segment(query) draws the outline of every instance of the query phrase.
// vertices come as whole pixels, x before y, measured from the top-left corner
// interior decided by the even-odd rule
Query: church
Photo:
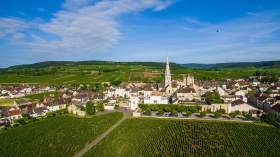
[[[180,80],[172,80],[172,78],[169,61],[167,57],[166,61],[165,72],[164,84],[158,85],[157,84],[157,88],[150,87],[144,89],[144,104],[174,104],[181,103],[192,102],[197,99],[200,99],[199,94],[198,96],[197,91],[198,87],[195,84],[194,80],[194,76],[193,76],[189,74],[187,76],[183,76],[183,80],[179,81]]]

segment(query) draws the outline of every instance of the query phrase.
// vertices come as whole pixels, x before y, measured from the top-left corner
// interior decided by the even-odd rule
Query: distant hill
[[[50,61],[40,62],[32,64],[15,65],[15,66],[8,67],[8,69],[14,69],[31,68],[43,68],[51,66],[55,66],[72,65],[140,65],[147,66],[162,67],[166,64],[162,62],[122,62],[104,61],[96,61],[92,60],[94,61]],[[173,65],[177,66],[175,63],[171,63],[171,65]]]
[[[92,60],[94,61],[50,61],[40,62],[32,64],[29,64],[17,65],[9,67],[8,69],[13,69],[34,68],[43,68],[51,66],[55,66],[74,65],[139,65],[157,67],[164,67],[166,63],[162,62],[123,62],[103,61],[98,61]],[[230,68],[239,68],[254,67],[258,68],[259,67],[280,67],[280,61],[262,61],[260,62],[241,62],[227,63],[207,64],[190,63],[186,64],[182,64],[170,63],[172,67],[183,67],[199,69],[209,69]]]
[[[241,68],[254,67],[258,68],[259,67],[280,67],[280,61],[263,61],[259,62],[240,62],[226,63],[208,64],[200,64],[194,63],[184,64],[180,64],[181,66],[191,68],[203,68],[201,69],[208,68],[218,68],[216,69],[223,68]]]

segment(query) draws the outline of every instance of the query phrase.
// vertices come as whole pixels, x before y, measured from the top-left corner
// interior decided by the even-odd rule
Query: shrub
[[[269,113],[262,115],[261,119],[264,123],[265,122],[269,124],[273,124],[271,125],[277,126],[277,115],[273,112],[269,112]]]
[[[187,117],[188,117],[192,115],[192,112],[191,111],[187,111],[186,113]]]
[[[247,119],[251,119],[252,118],[252,114],[251,113],[248,113],[244,114],[244,117]]]
[[[164,111],[167,112],[171,112],[171,108],[167,106],[165,108],[164,106]]]
[[[46,113],[46,116],[49,117],[55,117],[56,115],[56,114],[52,112],[50,112]]]
[[[206,116],[206,112],[200,112],[200,117],[205,117]]]
[[[223,109],[219,109],[221,110],[216,111],[222,114],[225,114],[225,110]]]
[[[26,113],[22,113],[22,117],[27,118],[31,117],[30,116],[30,115]]]
[[[232,118],[234,118],[238,115],[237,114],[236,112],[232,112],[228,115]]]
[[[178,112],[176,110],[172,110],[171,113],[173,116],[178,116]]]
[[[12,126],[14,127],[18,127],[19,125],[19,123],[16,123]]]
[[[28,124],[27,123],[26,121],[25,118],[22,118],[17,120],[16,121],[16,122],[22,125]]]
[[[151,111],[152,110],[148,109],[143,113],[146,115],[151,115]]]
[[[96,104],[96,108],[98,112],[102,112],[106,109],[104,109],[104,105],[102,101],[98,101]]]
[[[221,117],[221,113],[219,112],[215,112],[214,115],[215,118],[217,118]]]
[[[114,109],[119,109],[119,105],[117,104],[115,104]]]
[[[164,112],[161,108],[158,112],[159,115],[163,115],[164,113]]]
[[[86,114],[90,115],[94,115],[96,111],[95,112],[95,107],[91,101],[89,101],[88,103],[87,101],[86,108]]]

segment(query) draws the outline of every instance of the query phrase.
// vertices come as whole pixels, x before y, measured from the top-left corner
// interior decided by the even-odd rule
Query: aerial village
[[[130,111],[132,115],[136,117],[145,116],[150,116],[162,118],[166,117],[183,118],[194,118],[215,119],[249,121],[252,120],[257,120],[266,112],[274,112],[280,120],[280,82],[274,83],[261,83],[258,77],[254,76],[247,79],[228,79],[224,81],[206,81],[196,80],[194,76],[190,74],[186,74],[182,80],[172,80],[171,69],[167,58],[164,83],[146,83],[132,82],[122,83],[118,86],[113,86],[109,85],[100,92],[95,92],[85,88],[86,84],[75,87],[65,86],[58,87],[26,84],[14,85],[4,85],[0,86],[0,116],[1,114],[0,124],[2,127],[8,124],[12,124],[24,117],[43,118],[60,111],[71,113],[78,116],[86,116],[85,108],[88,101],[94,105],[99,101],[103,109],[97,109],[96,112],[113,111],[113,110],[124,109]],[[35,94],[42,94],[42,100],[26,98]]]

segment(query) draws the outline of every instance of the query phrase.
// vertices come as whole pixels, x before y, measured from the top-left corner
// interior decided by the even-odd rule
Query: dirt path
[[[76,154],[75,153],[74,157],[81,157],[87,152],[101,141],[109,134],[117,127],[126,119],[131,116],[131,113],[129,111],[121,110],[120,110],[123,114],[123,115],[122,119],[115,124],[110,128],[100,135],[94,140],[88,144]]]

